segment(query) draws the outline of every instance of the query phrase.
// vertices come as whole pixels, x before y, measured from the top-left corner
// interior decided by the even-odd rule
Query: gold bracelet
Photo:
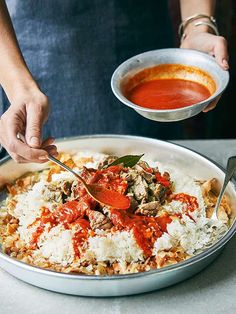
[[[212,29],[214,31],[215,35],[219,36],[219,32],[217,28],[217,26],[212,23],[204,21],[200,21],[194,24],[195,27],[196,25],[196,27],[201,25],[205,25]]]
[[[190,16],[181,22],[178,29],[178,33],[180,38],[182,38],[185,28],[192,22],[198,19],[203,18],[207,18],[211,24],[212,22],[213,26],[214,24],[217,30],[217,27],[216,20],[213,16],[209,16],[205,14],[197,14]]]

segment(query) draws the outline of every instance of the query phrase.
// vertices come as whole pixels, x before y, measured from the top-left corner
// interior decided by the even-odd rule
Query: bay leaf
[[[137,164],[137,162],[141,159],[144,154],[140,155],[127,155],[120,157],[107,166],[108,167],[122,164],[124,168],[132,167]]]

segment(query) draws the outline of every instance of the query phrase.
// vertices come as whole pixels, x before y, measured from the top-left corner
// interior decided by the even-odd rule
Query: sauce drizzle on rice
[[[89,220],[97,204],[87,193],[86,191],[80,183],[78,183],[77,192],[79,196],[79,201],[75,200],[67,202],[60,206],[53,212],[46,208],[43,208],[41,217],[36,219],[35,223],[40,221],[40,225],[33,234],[30,244],[31,244],[32,248],[36,248],[40,237],[45,229],[45,224],[50,224],[50,229],[55,226],[62,223],[66,229],[70,229],[71,226],[78,228],[73,238],[73,247],[76,256],[80,257],[80,249],[86,241],[88,237],[88,233],[91,228]],[[152,255],[152,250],[154,242],[166,231],[166,225],[172,221],[169,214],[165,213],[158,217],[149,217],[133,214],[125,210],[111,208],[110,211],[111,215],[110,218],[114,226],[113,230],[125,230],[132,231],[137,243],[142,250],[145,256],[148,257]],[[117,191],[123,194],[126,192],[128,185],[127,181],[120,177],[120,172],[126,169],[118,165],[109,167],[107,169],[101,170],[88,169],[84,168],[82,175],[84,177],[91,183],[99,183],[110,189]],[[169,176],[162,176],[160,172],[156,172],[156,180],[161,184],[167,188],[171,187],[170,186]],[[147,168],[149,173],[153,173],[155,171],[151,168]]]
[[[33,234],[31,242],[32,247],[36,247],[40,236],[45,229],[45,224],[50,222],[50,228],[62,223],[66,229],[70,229],[70,224],[72,224],[78,228],[73,238],[73,246],[75,254],[78,258],[80,255],[80,249],[87,240],[89,231],[91,227],[89,223],[89,218],[97,203],[89,196],[84,188],[79,184],[77,190],[80,196],[80,200],[69,201],[58,207],[56,211],[52,213],[46,208],[43,209],[40,220],[40,225]],[[109,210],[111,214],[110,218],[114,226],[113,230],[125,230],[132,231],[137,243],[146,257],[150,257],[152,254],[152,249],[155,241],[167,231],[167,224],[172,222],[171,216],[166,212],[157,217],[149,217],[133,214],[125,210],[121,210],[113,208]],[[128,183],[118,176],[123,168],[120,166],[113,166],[104,170],[99,170],[95,171],[84,168],[84,174],[90,182],[104,184],[105,186],[120,192],[121,193],[125,193]],[[197,209],[198,205],[196,197],[195,197],[182,193],[170,196],[172,199],[180,201],[187,205],[187,211],[191,212]],[[159,171],[155,173],[156,181],[166,187],[170,187],[169,175],[165,174],[162,176]],[[153,169],[148,167],[148,173],[153,173]]]
[[[136,240],[138,244],[143,251],[145,256],[149,258],[152,254],[153,245],[157,238],[161,237],[166,230],[167,224],[172,222],[169,214],[165,213],[161,216],[157,217],[148,217],[131,214],[126,211],[114,209],[111,209],[111,219],[116,229],[121,230],[126,230],[130,231],[132,230]]]
[[[178,193],[180,194],[175,194],[171,196],[171,199],[174,200],[179,201],[185,204],[186,204],[187,213],[188,211],[192,212],[198,209],[199,205],[197,201],[197,198],[193,196],[189,195],[185,193]]]
[[[80,257],[81,251],[80,253],[80,248],[82,248],[84,243],[87,241],[89,235],[88,232],[91,228],[88,220],[87,220],[80,218],[76,221],[77,228],[80,229],[75,233],[73,239],[72,237],[73,244],[73,248],[76,256],[79,257]]]

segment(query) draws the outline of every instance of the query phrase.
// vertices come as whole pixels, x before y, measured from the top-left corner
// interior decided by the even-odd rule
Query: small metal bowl
[[[165,49],[150,51],[134,56],[123,63],[116,69],[111,78],[111,87],[114,94],[121,102],[130,107],[144,117],[154,121],[167,122],[178,121],[186,119],[196,115],[206,108],[209,104],[220,96],[228,84],[229,78],[229,73],[221,68],[216,62],[214,58],[205,53],[194,50],[173,48],[169,49]],[[162,64],[178,64],[191,67],[195,67],[208,74],[208,75],[215,84],[215,90],[212,92],[210,97],[203,101],[183,108],[162,110],[151,109],[139,106],[133,103],[125,97],[124,87],[130,79],[139,72],[145,69],[153,67]],[[182,78],[184,78],[195,81],[204,85],[209,89],[208,82],[203,79],[199,76],[194,78],[193,76],[189,77],[184,74]]]

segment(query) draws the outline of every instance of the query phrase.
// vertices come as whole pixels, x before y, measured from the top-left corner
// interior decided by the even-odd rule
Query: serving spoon
[[[229,182],[233,176],[236,168],[236,156],[233,156],[229,158],[227,164],[225,176],[223,185],[222,186],[218,197],[217,202],[212,215],[211,218],[217,220],[218,218],[218,211],[226,188]]]
[[[48,159],[54,163],[58,165],[67,171],[73,174],[83,185],[88,194],[95,200],[100,203],[119,209],[125,209],[129,208],[130,204],[130,199],[126,196],[115,191],[111,190],[110,190],[99,184],[87,184],[85,180],[78,174],[73,170],[56,158],[49,154],[47,155]],[[17,137],[20,140],[24,143],[26,143],[25,136],[19,133],[18,132]]]

